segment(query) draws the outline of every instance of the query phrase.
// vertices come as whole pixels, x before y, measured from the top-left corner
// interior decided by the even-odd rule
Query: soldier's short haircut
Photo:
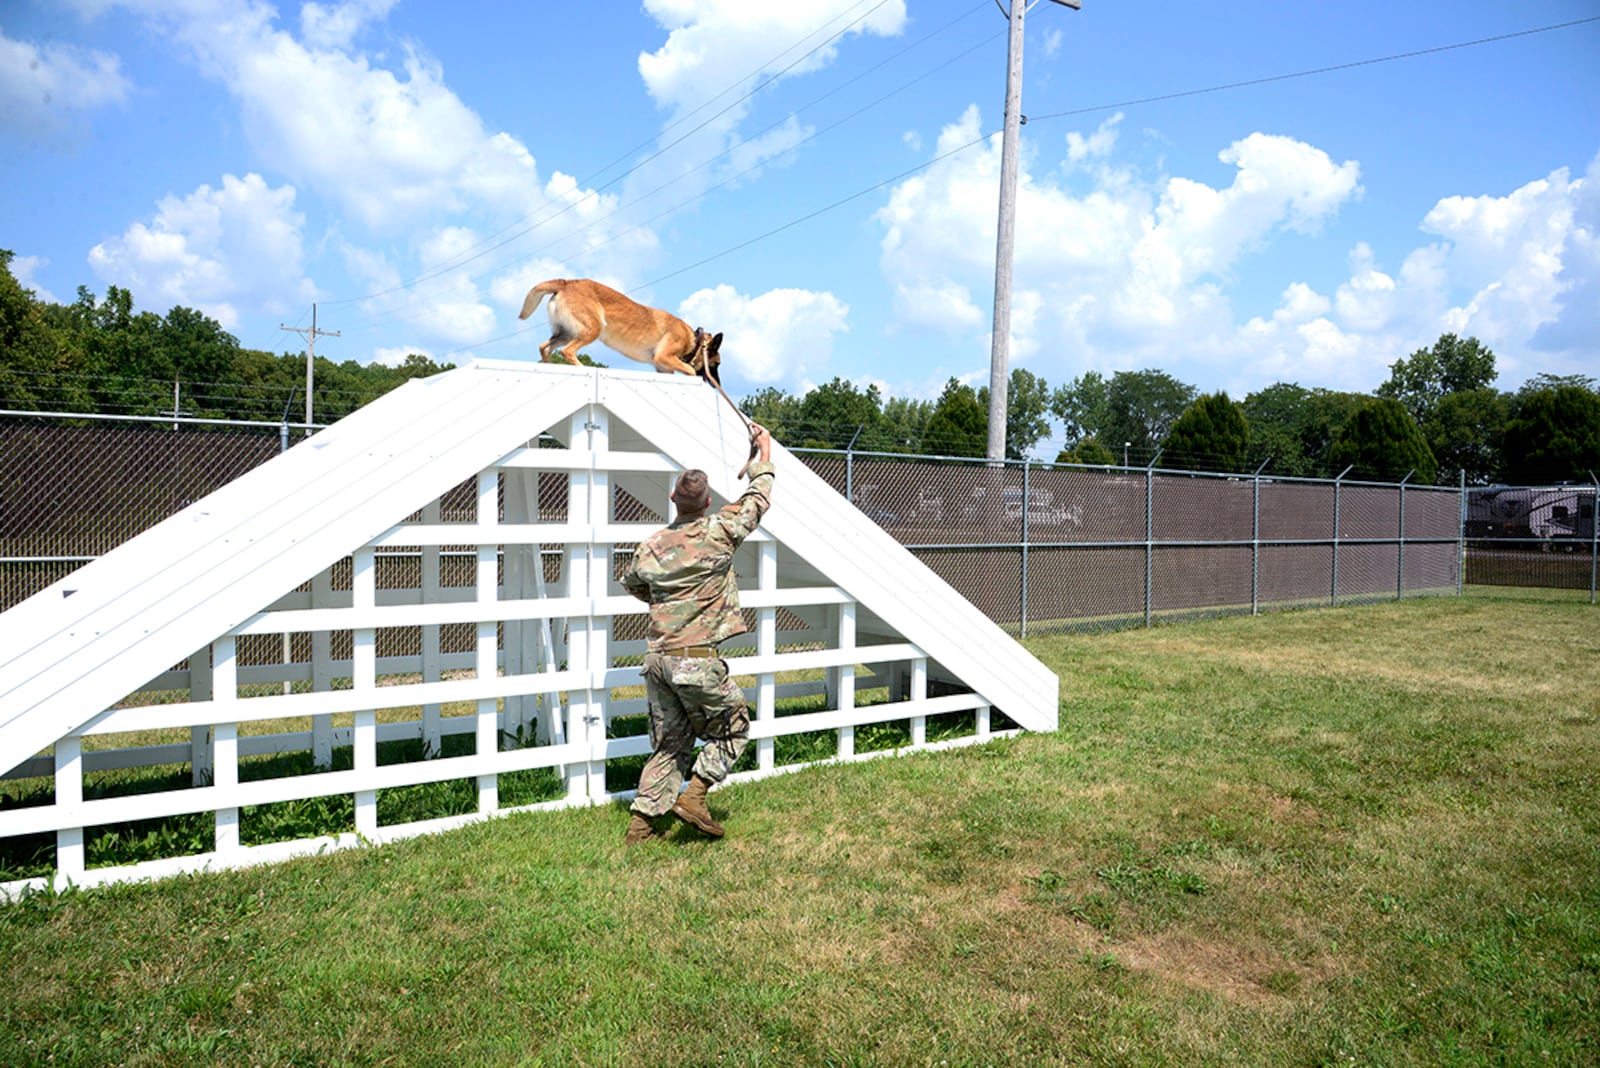
[[[682,473],[677,480],[673,495],[674,501],[682,508],[692,511],[708,505],[710,494],[708,477],[704,471],[699,469],[691,469]]]

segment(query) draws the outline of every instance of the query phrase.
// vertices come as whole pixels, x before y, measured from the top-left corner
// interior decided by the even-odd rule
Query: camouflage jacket
[[[655,652],[687,646],[712,645],[748,629],[739,610],[738,587],[732,568],[734,553],[769,508],[774,474],[772,463],[755,462],[749,468],[749,483],[738,501],[714,513],[675,522],[657,532],[637,547],[632,564],[621,580],[627,593],[650,604],[649,649]]]

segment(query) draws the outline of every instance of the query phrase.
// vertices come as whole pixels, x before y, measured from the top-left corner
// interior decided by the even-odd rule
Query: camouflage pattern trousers
[[[651,818],[671,811],[684,780],[691,771],[712,785],[725,779],[749,742],[749,718],[744,694],[729,675],[726,662],[720,658],[695,658],[648,652],[644,664],[652,755],[644,768],[632,810]],[[697,737],[707,741],[696,759],[693,748]]]

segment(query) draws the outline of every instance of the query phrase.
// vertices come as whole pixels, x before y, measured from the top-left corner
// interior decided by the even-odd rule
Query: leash
[[[740,419],[751,438],[750,452],[746,460],[737,473],[737,477],[742,480],[746,478],[748,470],[759,454],[759,450],[755,440],[755,433],[750,421],[725,392],[717,379],[708,376],[708,379]]]
[[[750,421],[721,386],[719,378],[713,376],[709,367],[703,364],[701,370],[701,376],[714,387],[743,424],[751,439],[750,452],[744,464],[739,470],[736,477],[742,480],[746,478],[749,467],[759,455],[755,432]],[[697,327],[696,334],[697,340],[701,332]]]

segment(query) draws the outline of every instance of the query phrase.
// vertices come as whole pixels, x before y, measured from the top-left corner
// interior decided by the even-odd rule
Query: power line
[[[280,324],[280,329],[303,334],[307,342],[305,392],[305,421],[308,425],[313,422],[314,345],[317,336],[341,337],[341,332],[319,330],[317,326],[317,304],[312,304],[312,325],[308,328],[298,328]]]
[[[982,135],[908,169],[756,236],[655,279],[637,288],[648,288],[728,255],[832,211],[859,198],[950,158],[990,138],[993,133]]]
[[[1367,66],[1430,55],[1523,37],[1600,21],[1600,15],[1456,43],[1293,72],[1134,99],[1116,103],[1097,105],[1026,117],[1029,123],[1176,99],[1342,71]]]
[[[1447,51],[1600,21],[1600,15],[1558,24],[1443,46],[1288,74],[1171,94],[1118,104],[1108,104],[1039,116],[1032,121],[1103,110],[1168,99],[1335,71],[1355,67]],[[967,150],[993,136],[991,131],[924,162],[799,217],[651,281],[638,288],[647,288],[709,263],[792,228]]]
[[[1567,28],[1600,21],[1600,15],[1581,19],[1458,43],[1261,78],[1114,103],[1056,112],[1030,118],[1031,122],[1113,109],[1321,74],[1449,51]],[[800,225],[971,148],[993,136],[991,132],[803,215],[645,283],[634,290],[648,288],[710,263]],[[529,331],[530,327],[445,354],[449,356],[511,339]]]

